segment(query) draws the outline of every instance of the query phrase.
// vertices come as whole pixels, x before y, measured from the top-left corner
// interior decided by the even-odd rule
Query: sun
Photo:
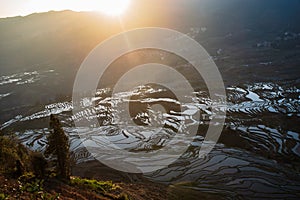
[[[95,6],[97,7],[93,8],[97,11],[98,11],[107,15],[114,16],[118,16],[124,14],[128,7],[129,7],[130,1],[131,0],[98,0],[98,2]]]

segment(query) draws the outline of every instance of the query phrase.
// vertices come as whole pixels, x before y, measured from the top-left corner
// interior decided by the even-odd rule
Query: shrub
[[[44,180],[36,179],[35,179],[31,182],[24,183],[20,182],[20,187],[21,191],[26,191],[32,193],[38,193],[42,191],[43,191],[43,186]]]
[[[45,177],[46,168],[47,166],[47,162],[45,158],[41,152],[32,152],[30,155],[31,159],[31,163],[34,175],[37,177],[41,178]]]
[[[1,163],[0,167],[0,171],[7,174],[13,174],[17,176],[19,176],[23,174],[26,170],[28,161],[29,158],[27,149],[21,144],[20,144],[12,137],[4,136],[0,136],[0,147],[1,145],[0,152],[0,163]],[[24,165],[25,162],[25,167]]]

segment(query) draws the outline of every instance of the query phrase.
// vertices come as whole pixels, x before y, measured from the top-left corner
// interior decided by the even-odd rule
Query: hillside
[[[199,192],[188,189],[180,189],[177,184],[171,185],[161,184],[152,182],[144,178],[140,175],[135,175],[134,179],[130,178],[130,175],[109,169],[95,161],[83,163],[72,167],[73,174],[77,176],[71,176],[69,181],[58,177],[55,170],[47,168],[45,176],[40,177],[34,169],[35,165],[39,165],[40,162],[33,162],[33,155],[42,155],[25,148],[13,135],[9,136],[0,135],[0,159],[1,163],[0,168],[0,200],[25,200],[29,199],[42,200],[56,200],[60,199],[65,200],[75,199],[80,200],[85,200],[89,199],[98,200],[140,200],[149,199],[153,200],[168,199],[172,200],[187,199],[196,199],[200,197],[204,199],[215,199],[217,195],[208,194],[204,192]],[[20,172],[20,166],[16,163],[21,163],[22,169]],[[51,161],[48,161],[48,167]],[[181,183],[184,185],[190,183]]]
[[[127,199],[236,199],[299,199],[300,195],[300,44],[300,0],[188,0],[136,0],[122,17],[110,17],[97,12],[53,11],[0,19],[0,135],[7,138],[4,143],[0,145],[0,181],[0,200],[9,195],[10,199],[34,198],[55,199],[59,193],[60,199]],[[173,29],[186,34],[203,46],[217,66],[223,78],[226,94],[210,94],[205,83],[189,62],[175,54],[155,49],[144,49],[125,54],[113,61],[99,82],[96,94],[92,96],[86,90],[80,100],[80,110],[74,109],[72,94],[75,77],[83,61],[93,49],[103,41],[124,31],[153,26]],[[52,130],[50,120],[54,114],[61,123],[60,132],[64,132],[69,139],[69,146],[65,152],[70,152],[72,180],[63,180],[49,169],[46,177],[31,177],[34,169],[30,155],[35,151],[46,152]],[[185,81],[177,77],[169,80],[171,86],[153,83],[135,86],[124,91],[114,91],[117,81],[127,77],[128,84],[137,77],[133,72],[133,77],[125,73],[144,63],[157,63],[172,67],[184,76]],[[199,159],[199,152],[207,146],[207,129],[221,127],[218,140],[209,154]],[[142,70],[138,78],[156,75],[154,80],[164,79],[170,75],[153,70],[146,73]],[[183,82],[190,83],[193,88],[181,100],[173,90],[187,91]],[[155,169],[154,172],[133,174],[116,169]],[[24,164],[26,173],[20,178],[22,168],[19,161]],[[86,74],[86,80],[92,80],[93,74]],[[226,119],[223,124],[212,119]],[[183,44],[180,50],[190,50]],[[153,157],[144,156],[153,153],[158,153]],[[123,37],[129,46],[131,41]],[[160,160],[169,164],[160,165]],[[182,148],[186,148],[184,152],[177,151]],[[163,168],[157,169],[156,163]],[[64,148],[68,145],[56,145]],[[174,157],[179,159],[169,162]]]
[[[32,151],[23,146],[14,135],[4,136],[0,133],[0,192],[0,200],[11,199],[54,199],[112,199],[116,200],[143,199],[167,199],[167,186],[159,184],[155,184],[146,180],[141,181],[125,180],[120,173],[118,181],[104,172],[102,177],[86,179],[87,176],[73,176],[67,175],[69,178],[64,178],[59,174],[58,161],[51,159],[45,159],[44,154]],[[76,169],[80,166],[73,166],[73,173],[77,174]],[[62,161],[67,163],[70,161],[66,160]],[[57,129],[53,130],[54,134]]]
[[[147,1],[135,3],[130,13],[120,21],[116,18],[109,18],[97,13],[64,11],[32,14],[24,17],[15,17],[0,19],[0,69],[1,73],[0,82],[0,98],[8,94],[4,101],[0,100],[0,122],[4,122],[19,114],[24,114],[35,105],[47,104],[61,98],[66,99],[70,97],[76,72],[84,59],[92,49],[102,41],[117,33],[130,29],[151,26],[170,28],[186,33],[201,43],[215,59],[226,85],[241,84],[256,81],[268,81],[292,79],[298,78],[299,70],[297,66],[299,62],[300,30],[297,21],[299,21],[299,1],[295,0],[287,1],[274,1],[270,3],[263,1],[249,1],[245,3],[240,0],[231,0],[221,3],[216,0],[192,1],[188,2],[176,1],[163,1],[167,5],[171,3],[172,7],[163,7],[158,4],[152,3],[147,7]],[[38,72],[36,77],[23,77],[27,84],[20,84],[16,87],[14,77],[21,78],[23,72]],[[231,78],[233,74],[239,74],[233,79]],[[54,73],[47,74],[48,70]],[[180,20],[174,20],[179,16]],[[8,110],[4,108],[14,108]]]

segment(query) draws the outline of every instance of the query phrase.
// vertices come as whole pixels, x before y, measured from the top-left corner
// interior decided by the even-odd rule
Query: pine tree
[[[51,114],[50,119],[50,125],[51,131],[49,136],[48,137],[48,145],[45,152],[45,155],[51,155],[56,157],[56,169],[58,176],[64,179],[69,179],[70,177],[70,163],[69,144],[69,140],[65,133],[64,132],[58,118]]]

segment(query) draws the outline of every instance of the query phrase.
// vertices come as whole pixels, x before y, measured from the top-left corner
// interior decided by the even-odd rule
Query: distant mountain
[[[33,68],[38,65],[71,65],[74,67],[79,64],[88,52],[100,42],[111,35],[122,31],[119,21],[99,14],[83,12],[61,11],[63,12],[53,12],[34,14],[24,17],[16,17],[0,19],[0,68],[3,73],[26,68]],[[191,27],[199,27],[203,26],[208,27],[208,33],[209,37],[213,37],[217,34],[221,34],[239,32],[245,29],[264,32],[263,39],[267,39],[270,34],[276,32],[292,31],[297,33],[300,32],[300,0],[294,0],[285,1],[281,0],[268,1],[252,0],[247,1],[239,0],[228,0],[224,1],[216,0],[194,0],[190,1],[170,0],[165,1],[153,0],[134,1],[129,14],[122,20],[123,26],[127,29],[148,26],[160,26],[174,29],[188,33]],[[69,59],[70,63],[66,63]]]

